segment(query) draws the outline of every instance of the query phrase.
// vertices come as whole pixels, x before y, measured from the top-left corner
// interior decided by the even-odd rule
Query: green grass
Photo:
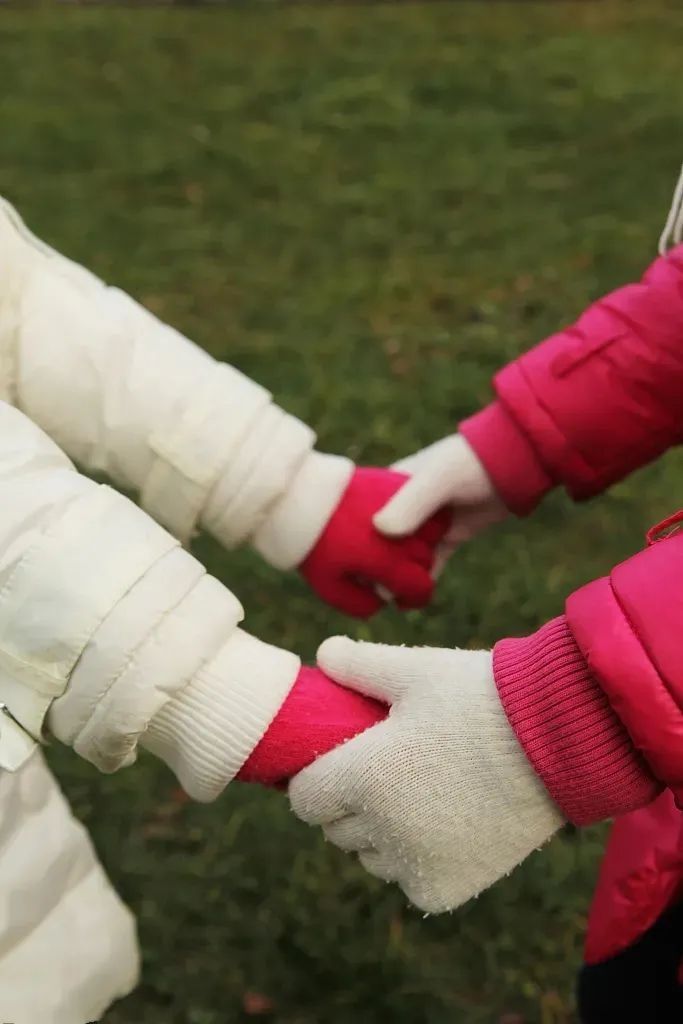
[[[323,448],[380,464],[440,436],[488,397],[490,373],[506,359],[571,319],[594,297],[639,273],[654,252],[680,159],[680,63],[683,17],[679,4],[504,4],[230,10],[14,10],[0,15],[0,184],[39,234],[135,295],[202,344],[272,388],[280,402],[318,427]],[[108,1024],[234,1024],[254,1017],[253,992],[268,996],[276,1024],[496,1024],[505,1013],[519,1013],[526,1024],[562,1024],[571,1019],[571,988],[602,831],[562,837],[477,901],[449,917],[425,919],[294,820],[282,797],[235,786],[211,809],[179,803],[171,776],[149,760],[115,778],[103,778],[62,750],[52,758],[116,883],[138,915],[145,960],[142,988],[108,1015]],[[424,614],[388,615],[357,626],[315,603],[298,579],[273,573],[247,552],[229,556],[204,539],[196,552],[245,602],[250,631],[311,657],[319,640],[336,630],[387,642],[476,645],[530,630],[560,610],[566,594],[640,546],[645,528],[683,502],[683,461],[675,452],[591,504],[576,509],[556,495],[529,522],[506,525],[471,545],[454,560],[434,606]]]

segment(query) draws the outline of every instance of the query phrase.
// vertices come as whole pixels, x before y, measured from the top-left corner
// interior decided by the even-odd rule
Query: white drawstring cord
[[[681,243],[683,232],[683,200],[679,208],[678,214],[674,228],[673,238],[673,242],[677,245]],[[683,177],[683,171],[682,173],[682,179]]]
[[[680,243],[683,237],[683,167],[682,167],[674,193],[671,206],[664,229],[660,237],[658,247],[660,255],[665,255],[670,245],[675,245]]]

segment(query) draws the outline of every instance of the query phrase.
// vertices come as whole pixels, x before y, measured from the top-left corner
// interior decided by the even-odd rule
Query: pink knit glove
[[[338,685],[317,668],[303,666],[288,696],[265,734],[237,776],[238,780],[282,788],[295,775],[321,756],[382,720],[389,711],[386,705]]]
[[[416,531],[399,538],[382,536],[373,525],[373,517],[405,484],[407,476],[390,470],[374,468],[356,468],[341,500],[316,544],[300,567],[300,572],[319,596],[333,607],[358,618],[368,618],[380,609],[384,602],[377,585],[389,593],[403,609],[423,607],[429,603],[434,589],[433,569],[437,548],[450,524],[451,513],[441,511],[427,519]]]

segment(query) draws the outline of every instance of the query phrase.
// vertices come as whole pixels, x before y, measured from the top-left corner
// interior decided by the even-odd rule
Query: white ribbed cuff
[[[180,695],[167,702],[151,721],[146,732],[141,738],[141,745],[163,760],[175,774],[183,787],[192,798],[203,803],[216,799],[241,768],[272,722],[289,692],[299,672],[300,660],[289,652],[262,642],[238,628],[215,658],[204,666]]]
[[[347,458],[312,451],[307,457],[284,495],[276,505],[263,525],[257,530],[252,539],[253,546],[267,562],[279,569],[291,569],[301,564],[315,545],[340,501],[354,470],[354,464]]]

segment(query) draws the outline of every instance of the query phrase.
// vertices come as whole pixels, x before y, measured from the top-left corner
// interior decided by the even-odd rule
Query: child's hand
[[[346,851],[356,851],[367,870],[385,880],[398,882],[414,905],[433,913],[457,907],[510,871],[560,827],[564,819],[529,762],[506,717],[494,683],[491,652],[401,647],[358,643],[339,637],[325,641],[319,652],[319,665],[330,677],[346,687],[392,705],[388,718],[317,761],[293,780],[289,789],[294,812],[308,823],[322,826],[327,838]]]
[[[438,573],[456,546],[472,537],[489,525],[506,517],[508,512],[478,457],[462,435],[454,434],[395,464],[395,470],[409,475],[409,480],[393,499],[374,517],[374,525],[387,537],[403,537],[417,530],[439,510],[448,507],[452,510],[451,524],[439,548],[436,569]]]
[[[382,607],[385,592],[395,599],[400,608],[423,608],[431,599],[434,586],[433,572],[437,549],[451,522],[450,512],[424,517],[418,529],[398,538],[382,536],[373,526],[373,517],[405,484],[407,476],[385,469],[357,468],[322,534],[300,567],[300,572],[320,597],[343,612],[363,619],[371,616]]]

